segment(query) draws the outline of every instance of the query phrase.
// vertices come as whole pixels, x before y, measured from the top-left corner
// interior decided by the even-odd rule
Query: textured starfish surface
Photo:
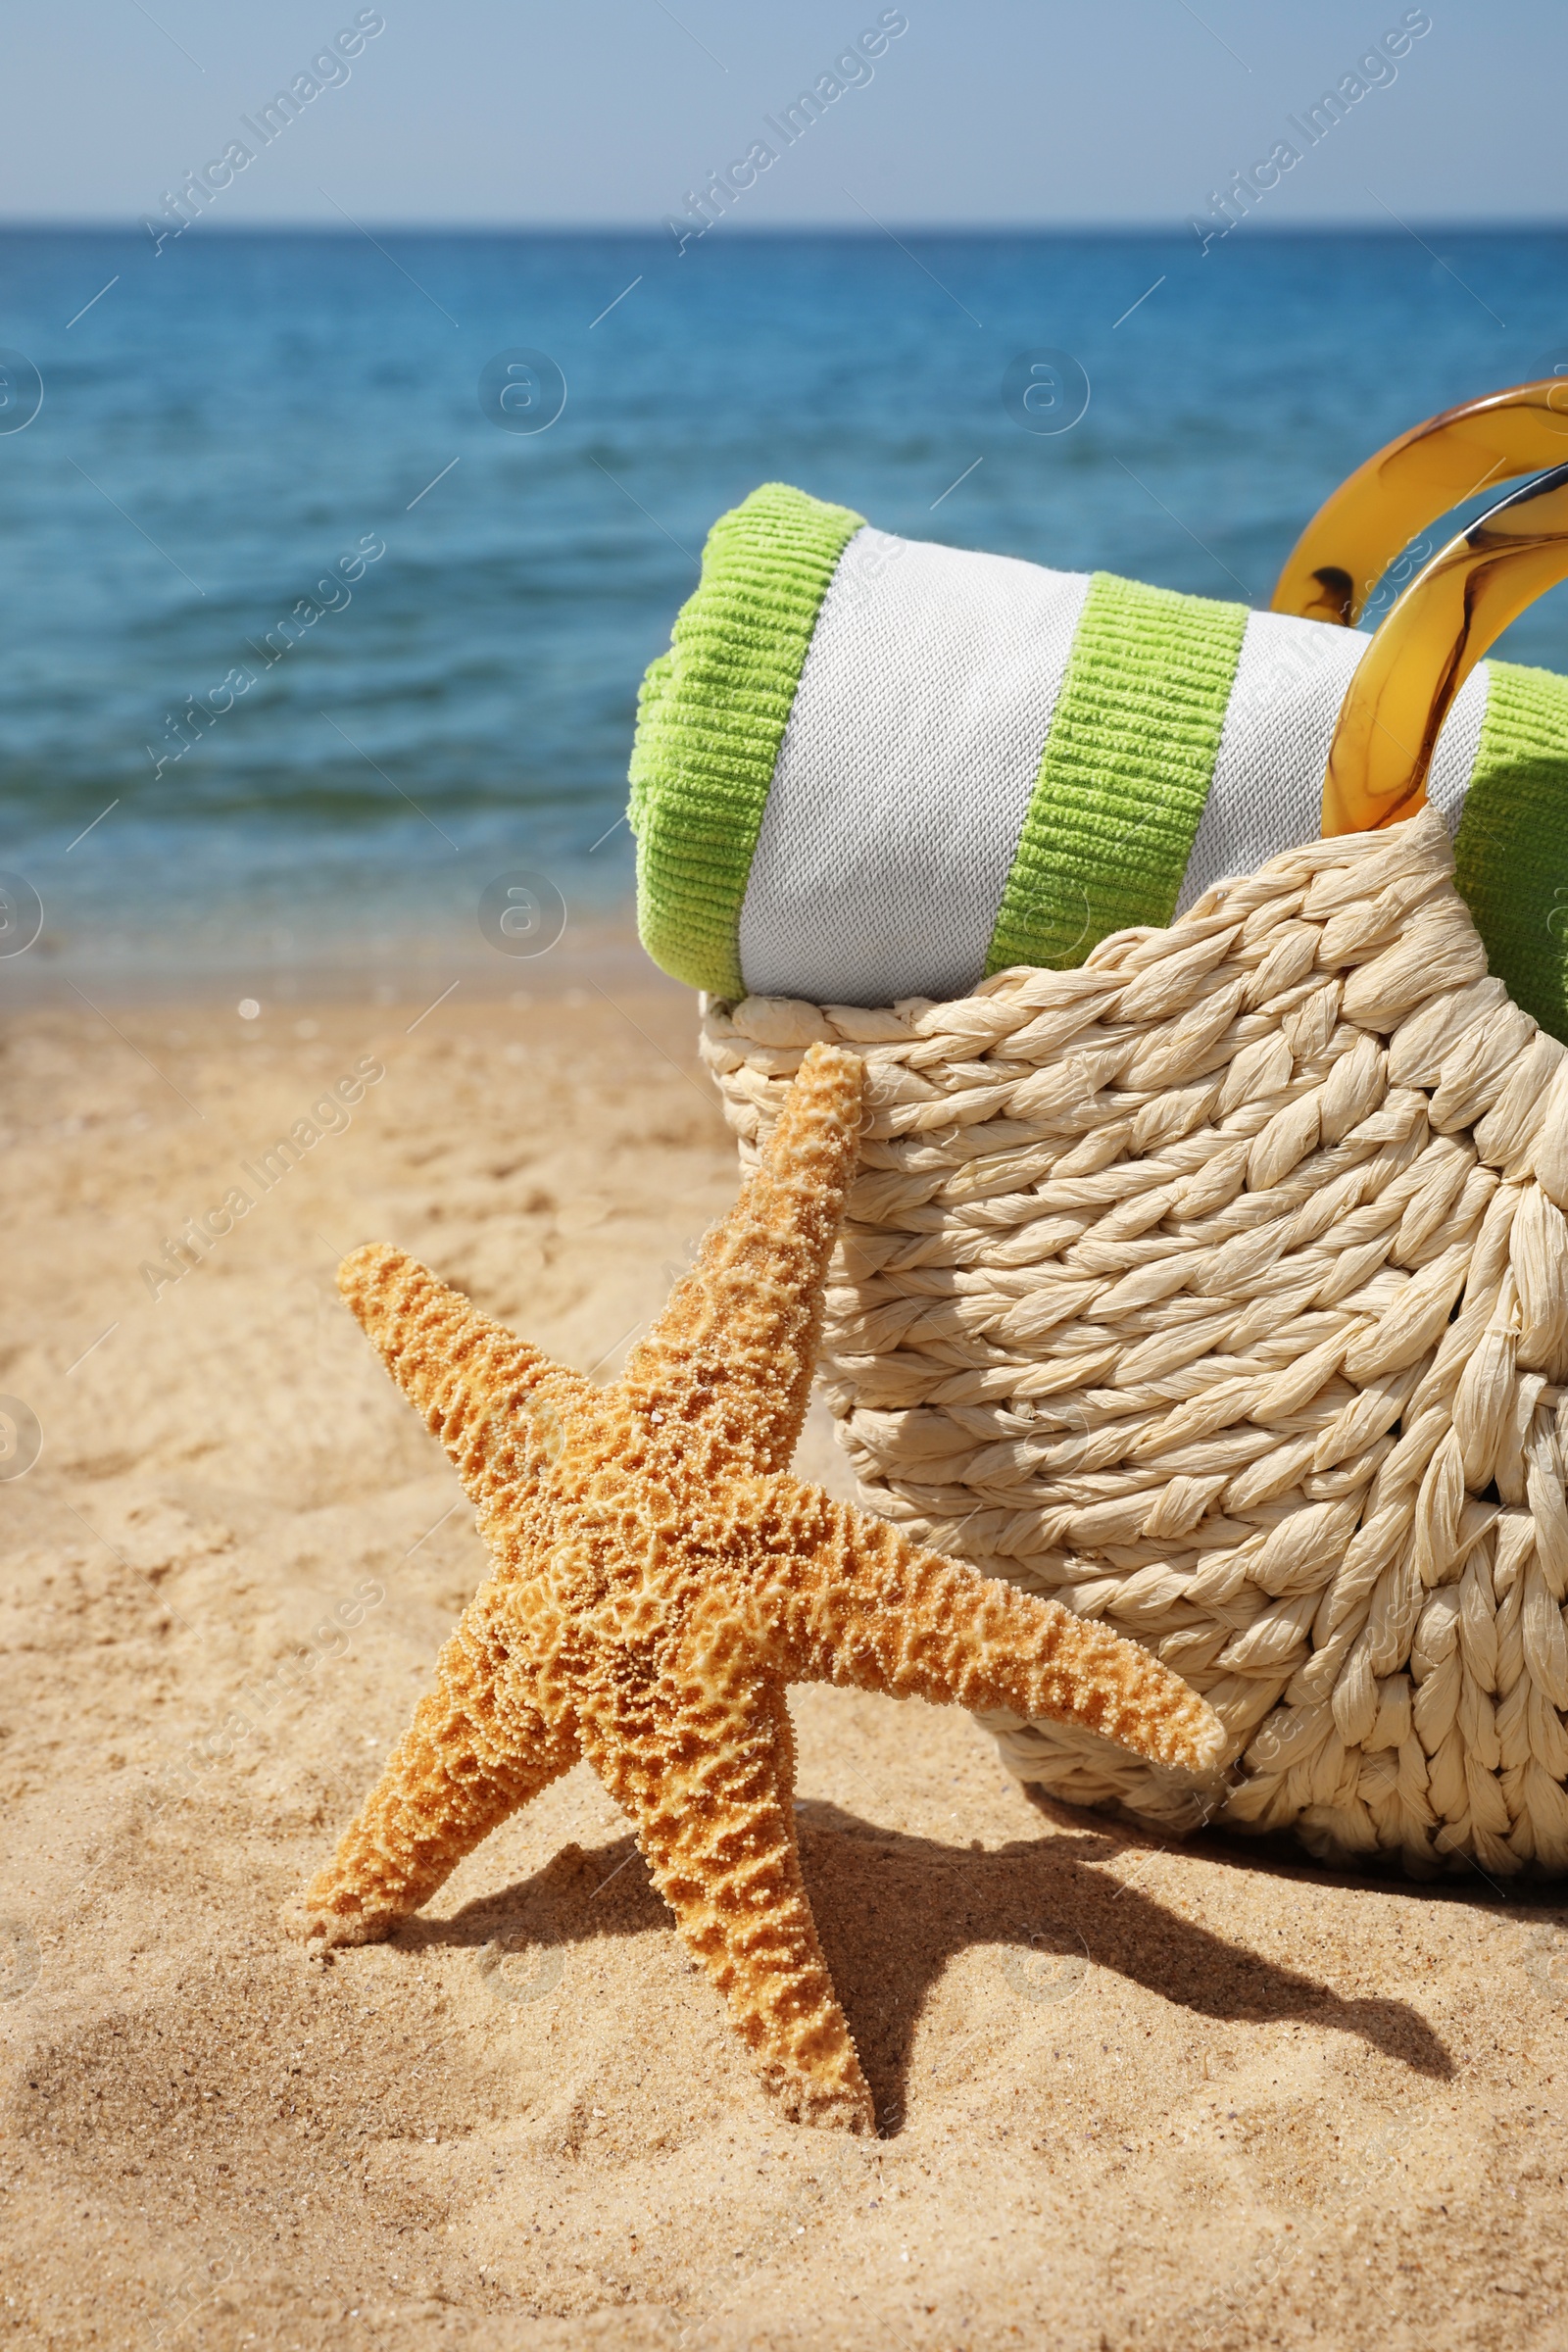
[[[337,1853],[290,1911],[293,1929],[320,1945],[373,1940],[425,1901],[487,1833],[584,1756],[634,1823],[642,1853],[687,1945],[715,1984],[762,2082],[797,2121],[870,2131],[872,2104],[819,1944],[800,1868],[793,1815],[794,1746],[785,1694],[790,1682],[821,1681],[979,1709],[1074,1718],[1156,1762],[1203,1770],[1218,1758],[1221,1732],[1203,1702],[1151,1655],[1098,1626],[908,1543],[893,1528],[786,1475],[808,1403],[827,1265],[857,1152],[861,1064],[844,1050],[815,1047],[808,1056],[762,1162],[613,1388],[602,1391],[529,1348],[398,1250],[369,1245],[343,1261],[339,1284],[395,1380],[443,1442],[475,1506],[495,1565],[437,1660],[433,1686]]]

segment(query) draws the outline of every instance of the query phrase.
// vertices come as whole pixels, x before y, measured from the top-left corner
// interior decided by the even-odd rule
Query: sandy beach
[[[398,1242],[564,1361],[608,1379],[735,1189],[734,1151],[695,1056],[691,998],[619,975],[549,996],[356,1004],[48,1004],[13,1012],[0,1031],[6,1262],[0,1387],[36,1418],[37,1461],[0,1487],[0,2341],[24,2346],[705,2347],[981,2347],[1550,2346],[1568,2335],[1568,1889],[1354,1880],[1211,1837],[1180,1847],[1029,1797],[966,1716],[816,1689],[796,1693],[803,1853],[824,1941],[882,2118],[874,2142],[792,2129],[768,2109],[599,1783],[582,1766],[490,1840],[391,1942],[314,1963],[279,1931],[279,1905],[325,1857],[399,1732],[484,1557],[455,1478],[335,1298],[334,1261],[367,1238]],[[853,1491],[819,1406],[797,1467]],[[312,1110],[340,1078],[362,1090],[340,1118]],[[170,1248],[197,1216],[210,1236],[193,1263]]]

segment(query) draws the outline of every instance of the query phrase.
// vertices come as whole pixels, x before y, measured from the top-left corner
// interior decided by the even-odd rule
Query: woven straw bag
[[[1212,889],[1168,929],[1129,929],[1102,941],[1079,969],[1009,968],[961,999],[868,1009],[771,997],[704,1003],[702,1051],[751,1165],[808,1043],[830,1039],[863,1054],[869,1087],[863,1148],[828,1299],[821,1381],[868,1504],[920,1541],[1065,1604],[1152,1648],[1206,1696],[1230,1734],[1224,1771],[1199,1791],[1073,1726],[986,1718],[1017,1777],[1080,1805],[1113,1805],[1177,1831],[1210,1818],[1247,1833],[1291,1830],[1323,1860],[1390,1852],[1419,1876],[1446,1868],[1568,1871],[1568,1054],[1508,996],[1456,891],[1446,825],[1423,806],[1420,751],[1392,778],[1374,772],[1391,709],[1424,702],[1426,754],[1464,672],[1512,612],[1567,567],[1564,473],[1514,497],[1443,553],[1380,631],[1343,711],[1324,799],[1339,831]],[[1542,566],[1543,516],[1557,552]]]
[[[1079,1804],[1115,1803],[1178,1829],[1212,1811],[1237,1828],[1295,1828],[1324,1857],[1397,1848],[1417,1870],[1467,1854],[1491,1872],[1568,1868],[1567,1501],[1564,1487],[1568,1346],[1568,1055],[1489,978],[1441,821],[1429,812],[1392,831],[1321,841],[1213,891],[1170,930],[1121,933],[1074,972],[1012,969],[958,1002],[871,1011],[761,998],[705,1010],[702,1049],[750,1163],[810,1041],[826,1038],[863,1051],[870,1094],[865,1141],[828,1301],[822,1382],[869,1504],[921,1541],[1097,1618],[1152,1647],[1205,1694],[1227,1728],[1233,1771],[1203,1796],[1072,1726],[992,1722],[1018,1776]]]

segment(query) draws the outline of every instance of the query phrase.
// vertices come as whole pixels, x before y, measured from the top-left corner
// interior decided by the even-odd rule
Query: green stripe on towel
[[[1106,573],[1094,574],[986,960],[988,974],[1018,964],[1069,967],[1082,963],[1100,940],[1129,925],[1169,923],[1209,787],[1249,612],[1244,607],[1144,586]]]
[[[737,951],[740,913],[769,786],[821,603],[845,546],[863,521],[858,514],[781,484],[767,484],[715,523],[706,543],[700,584],[675,620],[670,652],[652,662],[643,684],[631,772],[630,821],[638,843],[639,928],[647,952],[663,969],[689,984],[732,1000],[745,993]]]
[[[1491,971],[1503,981],[1514,1001],[1558,1039],[1568,1040],[1568,681],[1545,670],[1494,662],[1481,738],[1455,843],[1456,881],[1486,945]]]

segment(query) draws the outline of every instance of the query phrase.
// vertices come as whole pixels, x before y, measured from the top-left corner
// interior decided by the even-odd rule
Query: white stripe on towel
[[[1253,871],[1276,854],[1319,837],[1323,781],[1341,704],[1371,637],[1358,631],[1268,612],[1254,612],[1248,620],[1212,781],[1176,906],[1184,913],[1215,881]],[[1489,690],[1487,664],[1482,663],[1461,689],[1438,741],[1427,795],[1454,831],[1479,746]]]
[[[962,996],[979,980],[1088,589],[1089,575],[1054,571],[1014,559],[904,540],[864,528],[848,543],[822,604],[768,793],[740,918],[740,959],[748,991],[861,1005],[887,1004],[910,995]]]

